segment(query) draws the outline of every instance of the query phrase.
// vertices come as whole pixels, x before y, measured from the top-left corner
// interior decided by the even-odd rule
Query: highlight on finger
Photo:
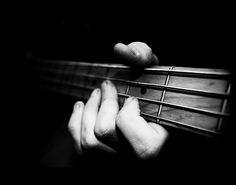
[[[94,128],[97,117],[99,106],[101,99],[101,91],[98,87],[97,89],[93,90],[84,108],[83,116],[82,120],[81,133],[81,139],[82,145],[86,148],[91,148],[97,145],[98,142],[94,134]]]
[[[100,138],[105,138],[108,140],[116,140],[115,123],[116,117],[118,113],[119,109],[118,98],[117,91],[115,86],[111,81],[107,80],[106,80],[101,84],[102,94],[102,100],[99,112],[97,118],[94,130],[96,136]]]
[[[99,141],[96,136],[94,132],[94,129],[98,114],[100,102],[101,102],[101,91],[98,87],[98,89],[95,89],[91,94],[91,95],[84,108],[82,120],[81,129],[81,145],[83,149],[84,153],[86,151],[102,151],[112,153],[116,153],[116,151],[114,149],[107,145]]]
[[[153,128],[153,126],[146,122],[144,118],[140,116],[139,111],[139,107],[138,102],[136,98],[132,98],[134,99],[127,99],[128,102],[125,103],[118,115],[117,118],[116,122],[118,127],[121,131],[134,150],[137,156],[142,159],[149,159],[153,158],[157,156],[161,150],[166,140],[166,135],[162,130],[157,127]]]
[[[114,53],[118,55],[120,57],[126,61],[133,63],[134,63],[134,62],[139,60],[140,56],[138,52],[138,51],[135,50],[122,43],[118,43],[114,46],[113,50],[114,48]]]
[[[75,145],[78,153],[81,154],[83,153],[81,146],[81,126],[82,118],[83,114],[84,106],[83,102],[79,101],[74,104],[74,105],[72,114],[69,121],[68,128],[68,129],[72,136],[75,142]]]
[[[117,43],[114,47],[114,53],[118,55],[120,58],[124,59],[127,64],[134,67],[146,67],[152,64],[158,65],[158,58],[152,52],[152,50],[146,43],[142,42],[133,42],[127,45],[126,45],[122,43]]]

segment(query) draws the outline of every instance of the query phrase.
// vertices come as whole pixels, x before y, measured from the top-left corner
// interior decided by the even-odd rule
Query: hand
[[[101,88],[95,89],[85,105],[80,101],[75,104],[74,109],[69,122],[69,129],[75,141],[79,153],[83,154],[88,151],[101,151],[111,153],[118,153],[115,146],[119,145],[119,138],[117,134],[117,128],[121,132],[132,148],[137,156],[142,159],[149,159],[157,156],[167,138],[167,131],[161,126],[155,123],[147,123],[140,115],[140,111],[138,101],[136,98],[132,97],[126,99],[123,107],[119,111],[117,91],[115,87],[111,81],[106,80],[101,84]],[[122,145],[118,147],[122,149]]]
[[[137,156],[142,159],[148,159],[157,156],[167,138],[168,134],[166,130],[161,126],[155,123],[147,122],[140,116],[140,112],[138,100],[132,96],[126,99],[123,107],[119,111],[117,90],[111,81],[105,81],[101,84],[101,88],[95,89],[92,93],[89,99],[85,105],[80,101],[76,103],[68,125],[71,134],[75,141],[78,153],[84,155],[90,151],[100,151],[108,153],[117,153],[122,152],[122,143],[118,133],[118,129],[127,141],[128,141],[129,145]],[[143,67],[153,64],[158,64],[158,59],[152,52],[151,48],[143,42],[134,42],[126,46],[126,45],[119,43],[114,46],[114,52],[120,57],[127,61],[130,66]]]
[[[159,63],[159,61],[156,55],[152,53],[152,49],[146,44],[142,42],[133,42],[127,45],[120,43],[116,44],[114,47],[114,53],[124,60],[125,60],[126,64],[136,67],[146,67],[152,65],[158,65]]]

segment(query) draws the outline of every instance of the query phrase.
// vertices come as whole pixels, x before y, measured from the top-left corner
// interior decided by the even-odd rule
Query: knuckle
[[[67,125],[67,130],[68,128],[69,132],[73,132],[74,128],[70,123]]]
[[[160,139],[163,144],[168,138],[169,136],[169,133],[167,132],[168,131],[163,128],[162,130],[162,134],[160,135]]]
[[[156,145],[148,145],[148,146],[141,148],[138,152],[138,157],[140,157],[142,159],[150,159],[156,157],[159,152],[159,147]]]
[[[168,136],[168,134],[166,131],[164,134],[160,135],[157,134],[153,136],[152,137],[146,145],[144,145],[138,149],[138,156],[142,159],[150,159],[156,157],[159,153]]]
[[[77,121],[78,120],[74,118],[76,117],[71,117],[67,126],[67,130],[68,129],[70,133],[74,133],[79,132],[79,126]]]
[[[68,129],[70,133],[74,133],[76,129],[73,123],[74,122],[69,122],[68,126],[67,124],[67,129]]]
[[[106,96],[105,98],[104,96],[102,103],[105,108],[106,106],[108,111],[112,111],[118,109],[119,107],[118,106],[118,102],[116,97],[112,96]],[[113,95],[112,93],[111,95]]]
[[[102,101],[102,105],[100,109],[100,113],[96,121],[94,129],[94,134],[98,137],[106,137],[112,135],[115,129],[115,120],[118,113],[119,109],[118,103],[114,100],[109,98],[110,99],[106,99],[103,103]]]
[[[81,146],[85,149],[89,150],[97,147],[98,143],[96,140],[90,137],[82,137],[81,140]]]
[[[149,50],[147,49],[141,57],[141,60],[147,61],[151,59],[152,54],[151,50]]]
[[[157,156],[161,147],[160,142],[158,140],[159,138],[154,137],[151,141],[139,149],[138,154],[138,156],[142,159],[148,159],[153,158]]]
[[[98,137],[106,137],[112,134],[112,129],[110,125],[111,125],[111,124],[103,122],[100,122],[96,123],[94,130],[95,135]]]
[[[104,126],[104,124],[98,123],[96,123],[96,125],[94,129],[94,132],[96,136],[100,137],[104,137],[106,134],[108,130],[107,126]]]
[[[116,118],[116,122],[117,124],[121,124],[125,122],[133,121],[136,117],[139,114],[136,114],[140,111],[138,110],[140,109],[136,110],[137,107],[136,106],[134,107],[130,105],[132,104],[127,105],[127,106],[122,108],[120,112],[118,114]]]

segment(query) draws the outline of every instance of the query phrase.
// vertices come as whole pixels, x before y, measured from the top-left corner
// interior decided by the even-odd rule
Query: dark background
[[[134,41],[141,41],[146,42],[150,46],[160,59],[162,65],[170,65],[202,67],[225,68],[231,68],[233,65],[229,57],[231,45],[233,42],[231,35],[233,29],[231,13],[228,9],[223,6],[216,6],[213,4],[210,6],[191,6],[184,8],[180,8],[163,10],[156,5],[151,4],[146,6],[138,6],[123,8],[126,6],[120,8],[115,5],[110,7],[106,6],[102,8],[94,6],[83,6],[77,5],[76,8],[44,8],[40,9],[34,8],[30,9],[23,19],[23,38],[26,45],[26,51],[31,53],[35,56],[57,59],[84,60],[94,60],[99,61],[103,60],[114,59],[112,51],[113,46],[118,42],[122,42],[127,44]]]
[[[21,13],[19,20],[14,27],[18,30],[16,33],[19,40],[15,46],[20,49],[20,65],[16,64],[21,73],[15,83],[18,90],[18,100],[20,105],[17,125],[23,128],[23,140],[17,140],[21,145],[16,144],[19,148],[17,158],[23,166],[27,164],[31,167],[82,167],[96,163],[95,160],[87,159],[80,161],[74,153],[72,141],[67,131],[67,125],[73,106],[77,99],[40,90],[34,76],[31,57],[53,59],[99,62],[121,62],[113,55],[112,48],[118,41],[127,44],[134,41],[141,41],[147,43],[158,57],[161,65],[219,68],[225,68],[233,71],[233,61],[230,57],[232,39],[230,35],[232,30],[231,11],[220,5],[192,5],[180,8],[175,7],[163,9],[162,6],[151,4],[146,6],[134,7],[117,6],[114,2],[113,6],[79,5],[67,7],[62,6],[42,7],[34,6],[25,8]],[[185,133],[173,133],[167,147],[159,159],[150,165],[156,169],[158,165],[175,167],[183,165],[184,170],[198,168],[213,170],[215,166],[225,166],[231,163],[232,138],[217,142],[189,136]],[[111,162],[109,167],[117,168],[123,165],[127,165],[127,160],[121,158]]]

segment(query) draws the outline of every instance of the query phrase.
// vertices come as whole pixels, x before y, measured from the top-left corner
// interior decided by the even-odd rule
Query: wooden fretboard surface
[[[143,117],[150,121],[159,123],[165,126],[169,126],[209,136],[223,135],[228,118],[230,117],[229,104],[230,93],[231,89],[230,74],[229,70],[221,69],[187,68],[183,67],[155,66],[141,70],[135,70],[123,65],[117,64],[105,64],[67,61],[43,60],[39,60],[34,63],[36,75],[40,81],[40,86],[53,91],[76,97],[85,100],[89,98],[91,91],[95,88],[99,87],[103,80],[110,79],[116,86],[118,91],[120,107],[122,106],[124,99],[130,96],[134,96],[139,99],[141,112]]]

